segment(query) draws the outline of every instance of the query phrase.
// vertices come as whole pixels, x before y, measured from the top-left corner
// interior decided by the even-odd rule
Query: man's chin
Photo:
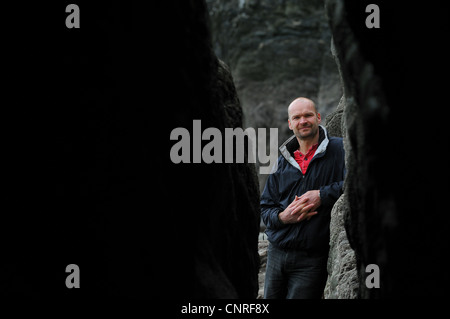
[[[297,136],[297,137],[301,139],[306,139],[311,137],[314,135],[310,134],[299,133],[295,135]]]
[[[305,139],[314,137],[316,133],[315,131],[314,131],[310,128],[306,129],[305,129],[298,131],[299,132],[295,135],[301,139]]]
[[[305,130],[300,130],[299,132],[299,136],[303,138],[305,138],[313,136],[313,131],[312,133],[311,129],[303,129]]]

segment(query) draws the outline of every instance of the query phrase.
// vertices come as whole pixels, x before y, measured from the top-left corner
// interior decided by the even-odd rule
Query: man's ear
[[[321,114],[319,113],[317,113],[318,122],[320,125],[321,121]]]
[[[288,125],[290,130],[293,130],[291,126],[291,123],[289,119],[288,120]]]

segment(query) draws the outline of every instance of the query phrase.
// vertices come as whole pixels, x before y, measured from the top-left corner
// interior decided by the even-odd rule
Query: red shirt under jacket
[[[315,152],[317,149],[319,144],[314,144],[308,151],[306,155],[302,154],[298,149],[294,153],[294,157],[296,161],[299,165],[303,174],[305,174],[309,165],[310,162],[314,156]]]

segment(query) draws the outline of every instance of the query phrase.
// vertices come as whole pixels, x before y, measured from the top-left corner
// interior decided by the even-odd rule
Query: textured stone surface
[[[327,269],[329,275],[324,293],[324,299],[353,299],[357,298],[357,293],[359,286],[358,274],[357,274],[355,254],[349,243],[344,225],[344,215],[349,213],[349,206],[344,193],[336,202],[331,212],[330,231],[330,249]]]
[[[262,299],[264,296],[264,290],[265,276],[267,261],[267,257],[269,241],[267,239],[265,235],[262,235],[259,241],[258,246],[258,253],[260,257],[260,268],[258,276],[259,288],[258,292],[257,299]]]
[[[357,298],[359,286],[355,252],[349,244],[347,232],[345,228],[345,221],[350,213],[350,206],[348,202],[345,189],[344,194],[338,199],[333,208],[331,213],[330,228],[330,246],[328,262],[328,277],[324,293],[324,299],[352,299]],[[336,110],[328,115],[325,122],[326,128],[330,135],[344,138],[344,148],[346,152],[346,164],[347,170],[350,164],[349,160],[352,150],[347,138],[347,132],[343,115],[348,106],[345,94],[345,88],[342,76],[342,67],[333,40],[331,43],[331,50],[340,75],[340,82],[343,88],[343,94]]]
[[[325,120],[325,125],[327,129],[328,134],[331,136],[341,137],[343,136],[342,131],[342,117],[344,110],[345,103],[346,103],[345,97],[343,94],[336,110],[328,115]]]

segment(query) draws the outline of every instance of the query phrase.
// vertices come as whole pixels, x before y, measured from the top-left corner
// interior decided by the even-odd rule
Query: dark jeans
[[[299,250],[288,250],[280,249],[269,243],[265,280],[264,299],[321,299],[327,279],[327,266],[328,252],[314,254]]]

